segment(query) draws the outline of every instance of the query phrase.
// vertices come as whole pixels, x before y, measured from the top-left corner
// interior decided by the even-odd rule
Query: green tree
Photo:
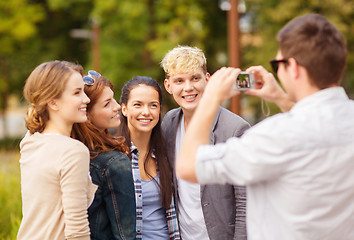
[[[164,76],[159,64],[166,52],[177,45],[191,45],[200,47],[205,51],[208,61],[208,69],[212,73],[222,66],[227,65],[227,12],[221,11],[216,0],[104,0],[16,0],[10,1],[0,0],[0,59],[1,63],[0,88],[2,98],[0,106],[6,106],[6,94],[11,93],[21,93],[24,81],[32,69],[41,62],[57,59],[79,62],[87,69],[93,68],[93,61],[92,46],[90,39],[77,39],[70,36],[71,29],[91,30],[93,22],[98,22],[100,29],[100,62],[102,74],[115,83],[117,96],[119,95],[122,85],[132,77],[138,75],[149,75],[162,83]],[[321,13],[330,19],[348,39],[348,67],[354,63],[354,28],[351,24],[354,18],[353,0],[321,1],[291,0],[287,1],[273,0],[246,0],[247,12],[241,16],[251,25],[251,31],[243,32],[241,36],[242,56],[242,70],[252,65],[263,65],[270,69],[267,62],[275,56],[278,46],[275,36],[279,29],[288,21],[296,16],[311,12]],[[354,93],[354,70],[348,68],[344,78],[344,85],[348,93],[353,97]],[[256,109],[257,119],[262,119],[259,98],[243,97]],[[169,109],[172,105],[171,98],[165,98]],[[275,106],[270,105],[273,113],[279,111]]]
[[[347,66],[352,66],[354,63],[354,27],[351,23],[354,18],[354,1],[350,0],[340,0],[336,1],[324,0],[314,0],[310,1],[304,0],[291,1],[269,0],[265,1],[259,0],[247,0],[248,12],[251,15],[252,31],[248,33],[244,33],[242,37],[243,61],[245,67],[252,65],[263,65],[270,71],[269,60],[274,58],[278,49],[278,44],[275,37],[278,31],[290,20],[297,16],[304,15],[310,13],[318,13],[327,17],[339,30],[343,34],[347,40],[348,52]],[[354,98],[354,69],[347,67],[342,84],[351,98]],[[261,109],[261,99],[254,97],[247,97],[255,110],[257,121],[264,118]],[[273,114],[280,110],[272,104],[270,105]]]
[[[158,1],[154,0],[144,0],[138,1],[122,0],[118,1],[114,0],[109,0],[105,1],[95,1],[94,10],[91,17],[99,22],[101,30],[101,68],[103,74],[116,84],[116,93],[120,94],[120,90],[124,83],[134,76],[139,75],[145,75],[150,76],[157,80],[161,83],[164,78],[162,69],[160,68],[159,63],[167,51],[179,44],[183,44],[196,45],[202,47],[206,34],[208,28],[202,25],[202,19],[204,14],[201,1],[192,1],[186,0],[172,1],[162,0]]]
[[[89,26],[88,17],[92,9],[92,0],[86,0],[77,1],[70,0],[66,1],[48,0],[14,0],[10,1],[0,0],[0,60],[1,64],[0,73],[0,88],[1,94],[0,105],[3,118],[7,108],[7,101],[9,94],[15,94],[22,97],[22,91],[25,80],[33,69],[39,64],[45,61],[55,60],[55,59],[72,61],[85,65],[89,54],[90,46],[90,41],[86,39],[75,39],[70,36],[70,31],[76,28],[81,28]],[[4,124],[3,128],[6,132],[7,127]],[[2,122],[6,124],[6,120]]]
[[[44,18],[43,10],[41,6],[37,4],[30,4],[25,0],[17,0],[9,1],[1,0],[0,3],[0,47],[0,61],[1,65],[0,72],[0,90],[1,94],[0,105],[0,112],[3,124],[2,128],[5,136],[7,135],[7,128],[5,116],[8,105],[8,101],[9,93],[15,89],[11,86],[16,86],[16,82],[10,81],[12,74],[11,67],[13,58],[16,58],[19,53],[18,49],[23,43],[27,41],[35,35],[37,31],[36,23],[40,21]]]

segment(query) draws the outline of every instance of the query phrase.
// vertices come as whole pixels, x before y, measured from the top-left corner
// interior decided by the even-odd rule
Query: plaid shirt
[[[143,213],[142,186],[138,164],[138,160],[139,152],[135,145],[132,143],[131,147],[132,165],[132,169],[134,181],[135,194],[136,202],[136,234],[137,232],[136,239],[142,239],[142,232],[143,220],[142,215]],[[166,218],[169,231],[169,236],[170,240],[180,240],[180,236],[177,218],[174,204],[174,200],[172,197],[171,205],[166,211]]]

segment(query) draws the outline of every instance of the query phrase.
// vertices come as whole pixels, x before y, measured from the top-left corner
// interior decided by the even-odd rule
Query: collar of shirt
[[[341,87],[331,87],[319,91],[304,98],[297,102],[289,112],[291,112],[290,113],[299,111],[308,107],[312,107],[315,105],[320,105],[324,103],[325,102],[332,101],[337,99],[342,100],[349,99],[345,92],[345,90]]]

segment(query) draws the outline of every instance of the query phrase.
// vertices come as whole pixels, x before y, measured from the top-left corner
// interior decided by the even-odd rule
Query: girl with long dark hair
[[[161,113],[162,96],[161,89],[158,83],[149,77],[142,76],[138,76],[133,78],[125,84],[122,90],[120,101],[122,106],[121,121],[117,135],[124,137],[130,149],[130,156],[132,163],[136,203],[136,222],[137,238],[158,240],[159,239],[180,239],[173,197],[173,192],[172,175],[165,151],[163,138],[161,132]]]

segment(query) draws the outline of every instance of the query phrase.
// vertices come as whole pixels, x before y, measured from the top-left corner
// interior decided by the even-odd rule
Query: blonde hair
[[[36,67],[31,73],[27,79],[24,87],[23,94],[28,103],[31,105],[28,109],[25,117],[26,127],[30,132],[32,134],[36,132],[41,132],[44,130],[49,119],[49,115],[47,109],[47,105],[49,101],[60,97],[64,90],[65,86],[72,74],[76,71],[82,75],[83,71],[82,66],[74,63],[63,61],[52,61],[43,63]]]
[[[194,72],[199,68],[203,69],[204,73],[207,73],[206,58],[202,50],[196,47],[182,46],[178,46],[168,52],[165,56],[161,62],[161,65],[165,72],[166,78],[168,78],[172,75],[181,73]]]

